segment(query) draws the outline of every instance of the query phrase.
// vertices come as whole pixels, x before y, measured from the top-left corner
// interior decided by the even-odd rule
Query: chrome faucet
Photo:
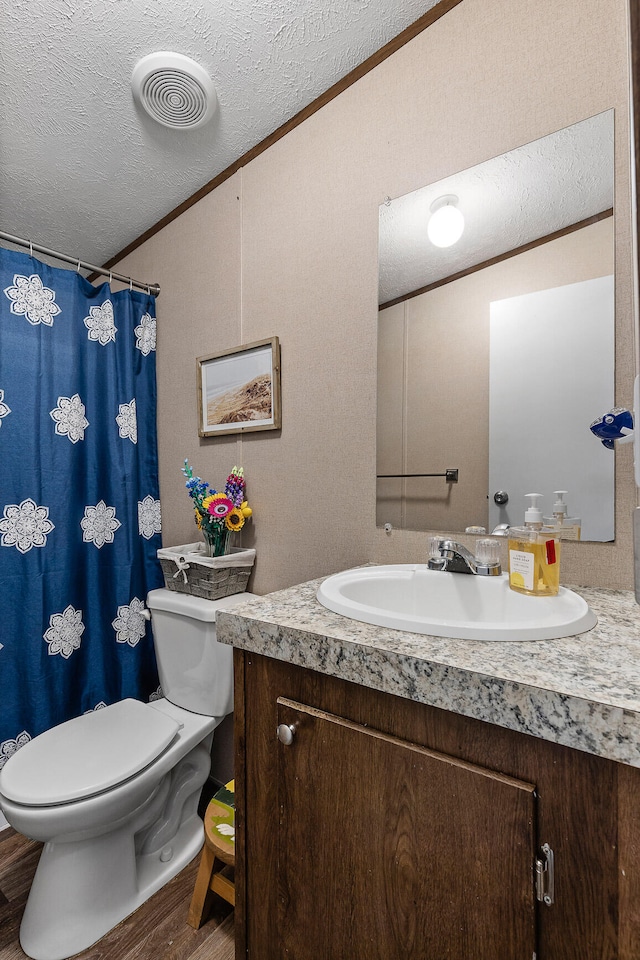
[[[477,541],[477,552],[475,556],[463,545],[454,540],[435,537],[430,537],[428,542],[429,550],[428,569],[447,572],[471,574],[483,576],[496,576],[501,574],[502,570],[499,558],[499,546],[497,541],[489,539],[482,539]]]

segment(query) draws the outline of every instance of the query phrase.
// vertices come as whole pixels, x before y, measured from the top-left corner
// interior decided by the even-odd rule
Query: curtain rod
[[[114,279],[147,292],[157,297],[160,293],[160,286],[156,284],[147,284],[119,274],[111,270],[96,266],[74,257],[70,257],[24,239],[13,236],[0,231],[0,239],[10,242],[29,249],[31,255],[35,251],[55,258],[76,265],[78,270],[82,267],[98,274],[109,277],[110,281]]]

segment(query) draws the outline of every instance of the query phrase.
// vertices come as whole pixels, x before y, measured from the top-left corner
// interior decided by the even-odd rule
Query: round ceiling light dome
[[[132,89],[134,98],[149,115],[160,124],[175,129],[192,129],[204,125],[214,114],[217,102],[216,92],[211,78],[200,64],[183,55],[170,52],[157,52],[144,57],[135,66],[132,75]]]
[[[445,248],[454,245],[461,237],[465,226],[464,216],[457,206],[458,198],[454,195],[445,195],[438,198],[432,203],[430,208],[431,216],[427,225],[427,232],[429,239],[434,246]]]

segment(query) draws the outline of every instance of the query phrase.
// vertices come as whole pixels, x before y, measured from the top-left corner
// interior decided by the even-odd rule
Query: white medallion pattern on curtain
[[[135,444],[137,443],[137,425],[136,402],[134,397],[129,403],[119,404],[119,412],[115,419],[118,425],[120,438],[129,439]]]
[[[89,308],[89,314],[83,321],[88,331],[88,339],[99,343],[104,346],[112,341],[115,342],[117,330],[114,319],[113,303],[109,300],[105,300],[100,306],[93,306]]]
[[[10,408],[4,401],[4,390],[0,389],[0,428],[2,425],[2,419],[12,412]]]
[[[47,535],[56,527],[49,519],[49,508],[35,503],[30,497],[18,504],[9,504],[4,507],[4,516],[0,521],[0,530],[2,534],[0,541],[1,546],[15,546],[21,553],[25,554],[34,547],[45,547],[47,540]]]
[[[146,539],[150,539],[156,534],[161,533],[161,508],[160,501],[154,499],[151,495],[147,495],[142,501],[138,501],[138,524],[139,534]]]
[[[84,715],[89,714],[102,709],[106,708],[107,704],[103,701],[100,701],[92,708],[84,711]]]
[[[156,349],[156,320],[146,312],[142,317],[139,325],[134,328],[134,332],[136,337],[136,348],[140,350],[143,355],[147,356]]]
[[[24,730],[13,739],[6,739],[0,743],[0,770],[8,760],[19,748],[23,746],[32,739],[28,732]]]
[[[112,625],[116,633],[116,642],[125,643],[134,648],[145,635],[147,626],[147,620],[144,614],[145,606],[144,601],[134,596],[129,605],[118,606],[117,617],[113,620]]]
[[[55,434],[66,437],[73,443],[84,439],[84,431],[90,425],[85,416],[86,409],[79,395],[75,393],[74,397],[57,397],[57,407],[50,411],[50,415],[55,423]]]
[[[44,286],[40,277],[36,274],[29,276],[15,274],[13,280],[13,286],[4,287],[4,293],[11,302],[10,312],[15,315],[25,316],[31,325],[41,324],[52,326],[54,317],[61,313],[61,309],[55,302],[55,292],[49,288]]]
[[[50,615],[50,626],[42,637],[48,645],[48,655],[61,655],[64,659],[68,659],[74,651],[80,648],[82,635],[85,630],[85,626],[82,621],[82,611],[75,609],[72,605],[68,605],[62,613]]]
[[[99,549],[106,543],[114,543],[114,534],[122,525],[115,515],[115,507],[107,506],[102,499],[94,506],[85,506],[84,516],[80,524],[83,531],[83,542],[92,543]]]

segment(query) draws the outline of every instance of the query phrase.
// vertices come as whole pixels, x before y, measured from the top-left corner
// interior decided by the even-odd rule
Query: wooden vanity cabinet
[[[640,770],[258,655],[236,650],[236,957],[252,960],[593,960],[640,960],[640,824],[637,810],[640,797]],[[546,866],[545,843],[554,853],[554,903],[547,905],[537,899],[545,890],[536,886],[536,861]]]

